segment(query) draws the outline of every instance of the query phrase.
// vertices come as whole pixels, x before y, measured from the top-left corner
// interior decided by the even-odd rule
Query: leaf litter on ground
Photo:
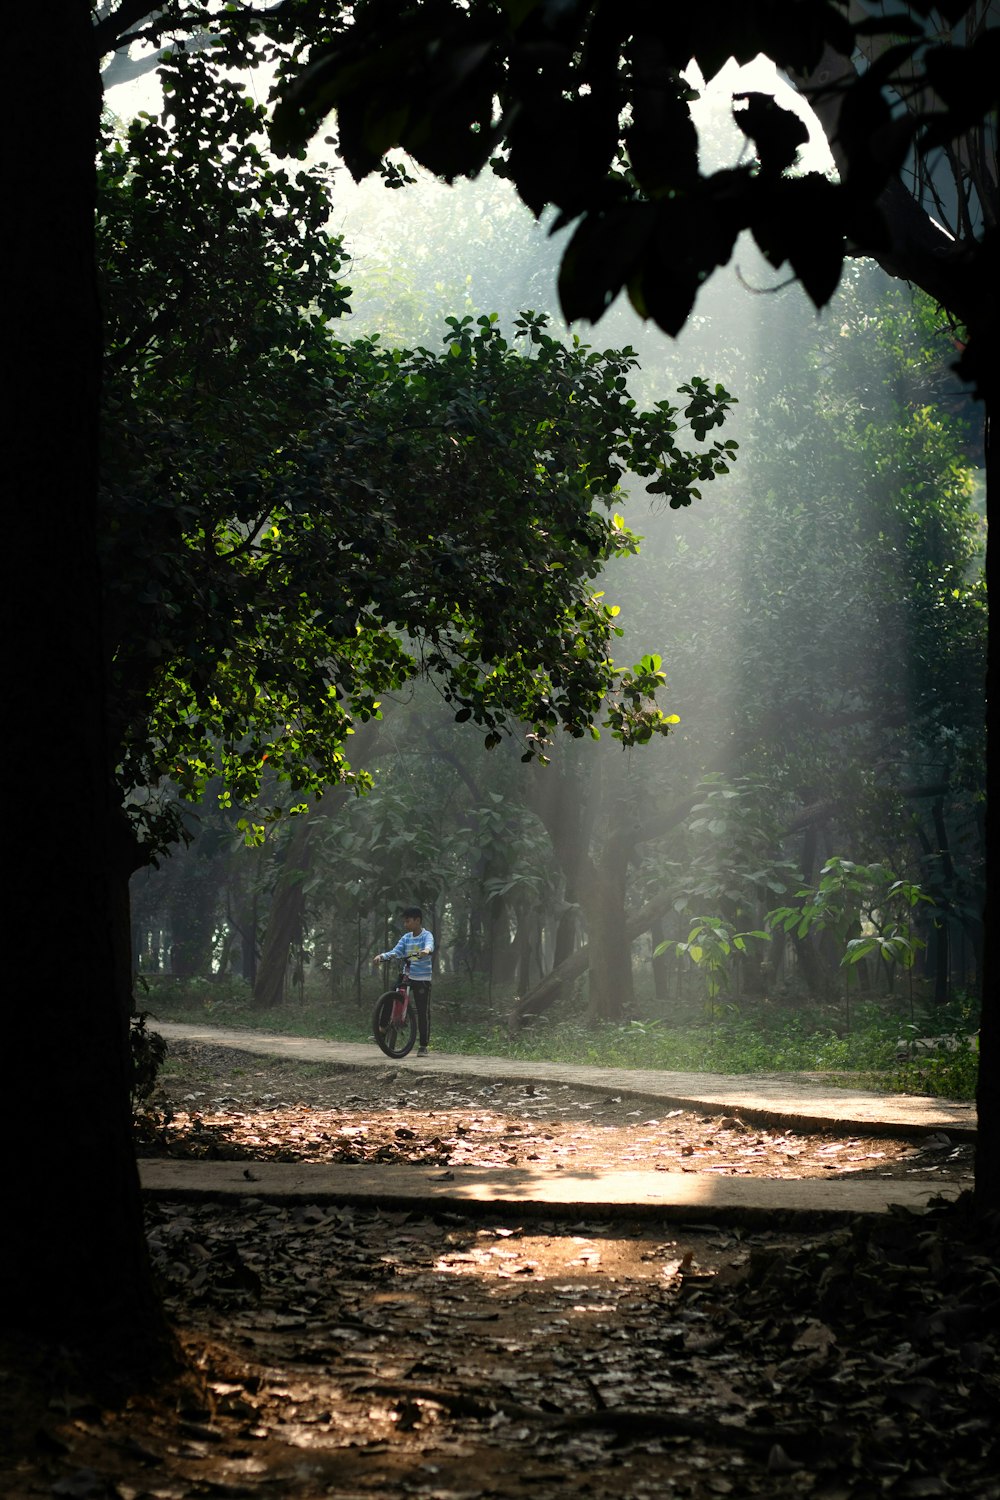
[[[888,1139],[863,1135],[814,1134],[758,1127],[732,1116],[666,1108],[657,1116],[618,1096],[597,1096],[568,1086],[456,1080],[427,1072],[311,1067],[194,1043],[173,1043],[170,1072],[147,1120],[139,1151],[196,1159],[415,1165],[434,1168],[526,1166],[559,1169],[683,1171],[777,1178],[834,1178],[850,1175],[971,1182],[973,1146],[939,1133],[923,1139]]]
[[[995,1229],[971,1220],[966,1203],[928,1213],[887,1215],[816,1236],[618,1220],[571,1223],[311,1204],[283,1207],[252,1198],[237,1204],[149,1203],[148,1238],[156,1274],[201,1385],[145,1394],[116,1409],[52,1370],[5,1349],[0,1378],[0,1418],[13,1456],[0,1462],[0,1492],[12,1498],[63,1493],[152,1500],[224,1495],[306,1500],[319,1495],[455,1497],[592,1496],[814,1496],[821,1500],[958,1495],[994,1500],[1000,1495],[1000,1287]],[[386,1108],[357,1079],[351,1109],[373,1129],[385,1113],[392,1140],[411,1099]],[[257,1131],[266,1136],[283,1108],[309,1115],[286,1075]],[[491,1113],[533,1131],[535,1122],[493,1092]],[[455,1113],[462,1105],[422,1094],[417,1115]],[[536,1098],[548,1130],[573,1112]],[[721,1136],[719,1121],[696,1121]]]

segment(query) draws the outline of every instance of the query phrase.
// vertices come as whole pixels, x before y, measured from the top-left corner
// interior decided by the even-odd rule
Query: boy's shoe
[[[425,1046],[419,1046],[417,1050],[417,1055],[422,1056],[427,1055],[429,1051],[429,1047]]]

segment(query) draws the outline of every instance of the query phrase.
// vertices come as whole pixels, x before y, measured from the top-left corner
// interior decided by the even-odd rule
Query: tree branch
[[[129,34],[134,26],[142,21],[163,15],[162,8],[151,4],[149,0],[122,0],[117,9],[103,15],[93,25],[93,36],[98,56],[103,56],[116,51],[133,39]]]
[[[975,294],[965,273],[972,251],[934,221],[897,175],[892,178],[877,200],[889,237],[888,245],[858,241],[853,252],[876,260],[890,275],[917,284],[963,322],[970,322],[975,312]],[[789,73],[790,79],[809,102],[824,131],[835,162],[842,175],[847,173],[848,159],[839,141],[839,123],[846,87],[857,81],[858,74],[850,61],[828,45],[817,67],[810,73]]]

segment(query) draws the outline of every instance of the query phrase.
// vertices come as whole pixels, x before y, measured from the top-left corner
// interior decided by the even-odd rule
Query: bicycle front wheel
[[[412,999],[401,1021],[397,1024],[393,1019],[393,1011],[400,999],[400,991],[390,990],[379,997],[373,1010],[372,1027],[376,1043],[387,1057],[396,1059],[404,1057],[413,1049],[417,1033],[417,1020]]]

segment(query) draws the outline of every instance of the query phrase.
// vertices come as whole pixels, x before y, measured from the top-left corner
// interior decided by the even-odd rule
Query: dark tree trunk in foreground
[[[4,541],[9,728],[24,751],[34,795],[9,800],[5,830],[19,870],[6,909],[10,985],[2,1098],[9,1114],[4,1138],[19,1170],[6,1174],[4,1231],[0,1238],[0,1298],[3,1327],[48,1337],[91,1356],[108,1376],[134,1376],[162,1365],[171,1349],[147,1262],[129,1104],[129,949],[127,889],[116,869],[116,807],[109,776],[96,540],[96,493],[100,344],[93,243],[95,146],[101,94],[86,0],[53,0],[45,16],[46,88],[40,96],[27,68],[9,67],[4,92],[8,271],[5,471],[8,483]],[[37,14],[21,5],[6,20],[9,58],[25,58],[37,43]],[[49,903],[38,896],[54,878],[72,895],[61,908],[61,951],[51,952]]]
[[[983,994],[980,1039],[980,1063],[977,1093],[977,1137],[975,1161],[975,1202],[981,1214],[1000,1214],[1000,995],[997,988],[998,967],[989,936],[991,922],[998,919],[997,820],[995,800],[987,805],[986,842],[986,887],[984,945],[982,965]],[[986,693],[987,703],[987,765],[997,762],[1000,739],[996,651],[991,627],[991,647],[988,656]],[[986,467],[987,495],[999,493],[1000,477],[993,416],[997,403],[995,380],[986,403]],[[992,599],[995,573],[996,542],[987,536],[987,592]]]

